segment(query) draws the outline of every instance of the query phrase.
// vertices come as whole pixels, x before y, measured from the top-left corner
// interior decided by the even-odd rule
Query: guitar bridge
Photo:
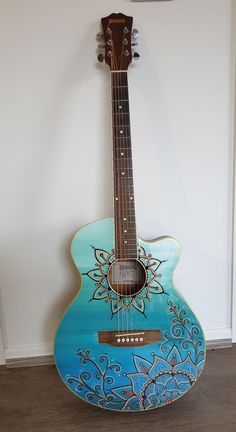
[[[137,330],[115,331],[102,331],[98,332],[99,343],[104,343],[109,344],[115,346],[125,347],[132,346],[140,346],[149,344],[161,341],[161,330],[157,329],[158,330]]]

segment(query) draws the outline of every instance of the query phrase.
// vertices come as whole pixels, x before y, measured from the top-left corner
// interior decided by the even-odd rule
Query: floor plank
[[[120,413],[99,409],[83,402],[68,390],[59,377],[54,366],[43,366],[12,369],[0,368],[0,432],[92,432],[101,429],[116,432],[128,427],[130,432],[149,432],[153,431],[164,432],[170,431],[179,432],[236,432],[236,345],[231,348],[208,351],[206,367],[199,381],[188,394],[174,403],[160,409],[139,413]]]

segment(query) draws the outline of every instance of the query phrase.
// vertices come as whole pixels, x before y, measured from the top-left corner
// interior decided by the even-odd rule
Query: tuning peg
[[[133,53],[133,57],[136,61],[137,60],[140,58],[140,54],[136,52]]]
[[[102,32],[98,32],[100,33],[97,33],[96,38],[98,42],[101,42],[104,38],[104,36]]]
[[[139,37],[139,31],[137,29],[133,29],[132,32],[132,36],[135,40],[136,39]]]
[[[99,53],[97,57],[97,59],[99,62],[103,62],[104,60],[104,55],[101,53]]]

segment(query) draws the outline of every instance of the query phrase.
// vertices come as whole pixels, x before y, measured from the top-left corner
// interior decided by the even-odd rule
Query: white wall
[[[231,203],[230,199],[232,150],[230,146],[230,4],[230,0],[174,0],[170,2],[133,3],[127,0],[46,0],[8,0],[0,5],[1,83],[1,156],[0,179],[1,201],[1,292],[7,342],[6,357],[49,354],[54,331],[64,310],[76,293],[79,281],[69,255],[70,242],[74,232],[89,221],[112,215],[111,154],[109,89],[109,75],[107,67],[96,64],[96,34],[99,28],[99,18],[113,12],[123,12],[134,16],[135,25],[141,32],[139,47],[142,59],[130,68],[130,90],[135,171],[137,218],[140,235],[146,239],[166,234],[175,236],[182,243],[182,258],[176,273],[176,284],[198,315],[204,327],[208,339],[230,337],[230,227]]]

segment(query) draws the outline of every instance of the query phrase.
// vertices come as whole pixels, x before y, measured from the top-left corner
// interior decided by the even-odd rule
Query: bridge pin
[[[143,340],[143,338],[140,338],[140,342],[144,341]]]
[[[126,339],[122,338],[122,342],[125,342],[125,340]]]
[[[135,338],[135,341],[138,342],[138,338]]]
[[[121,340],[118,338],[117,341],[119,344]]]
[[[127,337],[126,342],[129,342],[129,338],[128,339]]]
[[[134,342],[134,338],[129,339],[132,341],[130,342]]]

